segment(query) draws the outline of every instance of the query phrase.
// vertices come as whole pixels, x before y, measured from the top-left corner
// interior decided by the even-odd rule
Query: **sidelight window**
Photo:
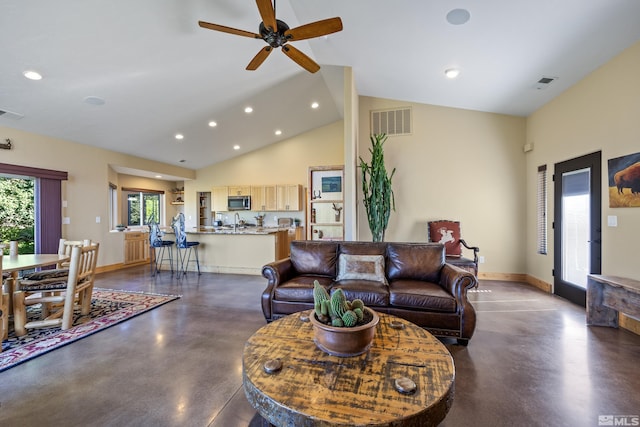
[[[538,166],[537,185],[537,253],[547,255],[547,169],[546,165]]]

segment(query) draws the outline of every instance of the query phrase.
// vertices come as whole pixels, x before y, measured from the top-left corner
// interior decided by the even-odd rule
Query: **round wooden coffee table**
[[[445,346],[428,332],[409,322],[394,316],[381,314],[373,344],[369,351],[359,356],[345,358],[332,356],[318,349],[313,340],[312,325],[307,321],[310,311],[303,311],[275,321],[259,329],[246,343],[243,354],[243,385],[248,401],[266,421],[277,426],[345,426],[356,425],[379,426],[437,426],[445,417],[453,402],[455,371],[453,360]]]

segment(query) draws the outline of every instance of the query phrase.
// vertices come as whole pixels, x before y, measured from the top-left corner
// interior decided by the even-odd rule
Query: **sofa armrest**
[[[440,285],[457,299],[461,301],[466,298],[466,291],[474,287],[477,279],[472,274],[465,270],[451,264],[445,263],[441,271],[440,280]]]
[[[273,320],[272,317],[271,301],[276,287],[280,284],[289,280],[295,275],[295,270],[290,258],[285,258],[265,265],[262,269],[262,276],[268,279],[267,287],[262,294],[262,308],[265,318],[269,321]]]
[[[440,285],[451,294],[455,298],[460,315],[463,322],[460,326],[461,328],[461,336],[468,341],[474,333],[476,320],[475,310],[467,298],[467,291],[477,285],[477,280],[475,276],[467,271],[453,265],[445,263],[441,271],[440,280]]]

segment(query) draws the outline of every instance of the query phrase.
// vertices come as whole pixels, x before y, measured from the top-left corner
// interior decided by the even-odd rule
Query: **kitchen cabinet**
[[[265,193],[265,198],[264,202],[266,211],[276,211],[278,207],[277,202],[277,191],[275,185],[264,185]]]
[[[287,256],[290,256],[290,252],[291,242],[295,240],[305,240],[305,238],[304,227],[300,226],[298,227],[292,227],[288,229],[287,242],[286,246],[288,253],[287,251]]]
[[[212,203],[211,210],[217,212],[223,212],[228,210],[228,198],[229,192],[227,186],[220,186],[218,187],[213,187],[212,192]]]
[[[229,186],[228,189],[228,196],[250,196],[251,194],[251,187],[249,186]]]
[[[344,240],[344,217],[343,213],[344,203],[343,194],[344,186],[344,166],[315,166],[309,168],[307,208],[307,224],[306,228],[308,240]]]
[[[266,207],[265,186],[251,186],[251,211],[265,211]]]
[[[131,264],[145,262],[149,259],[149,234],[144,232],[125,232],[124,239],[124,264]]]
[[[276,210],[279,211],[301,211],[301,186],[298,184],[292,184],[290,185],[280,185],[276,186],[276,201],[277,205]]]
[[[302,190],[301,184],[284,184],[279,185],[234,186],[216,187],[212,188],[212,204],[211,209],[215,212],[224,212],[228,210],[227,199],[230,196],[251,196],[251,211],[259,212],[276,211],[303,211]]]

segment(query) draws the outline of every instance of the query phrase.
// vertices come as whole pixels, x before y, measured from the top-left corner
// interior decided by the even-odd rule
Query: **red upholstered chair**
[[[478,271],[478,256],[479,248],[474,246],[469,246],[461,236],[460,221],[442,220],[428,222],[428,228],[427,233],[429,242],[440,243],[445,244],[446,262],[464,269],[472,273],[477,279]],[[473,260],[462,256],[462,246],[467,249],[473,251]]]

